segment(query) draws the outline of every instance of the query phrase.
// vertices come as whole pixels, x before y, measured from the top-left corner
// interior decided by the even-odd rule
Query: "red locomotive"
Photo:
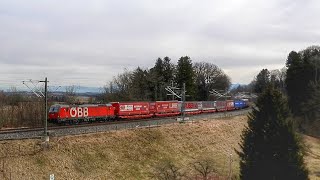
[[[99,104],[77,105],[63,105],[57,104],[50,107],[48,118],[50,122],[63,123],[70,123],[70,124],[82,122],[103,121],[113,120],[118,119],[134,119],[156,117],[160,117],[175,116],[181,113],[182,101],[156,101],[154,102],[113,102],[110,104]],[[184,103],[185,107],[185,113],[190,115],[204,113],[210,113],[218,111],[228,111],[238,109],[242,109],[248,106],[247,101],[241,100],[227,100],[225,101],[188,101]]]
[[[62,123],[76,123],[85,121],[89,122],[93,121],[97,121],[102,120],[100,121],[112,120],[116,118],[115,112],[115,108],[110,104],[102,104],[96,105],[92,104],[86,105],[61,105],[57,104],[50,107],[48,117],[49,121],[53,122]]]

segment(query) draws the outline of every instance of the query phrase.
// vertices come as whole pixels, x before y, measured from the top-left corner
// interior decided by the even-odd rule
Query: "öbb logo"
[[[89,115],[88,112],[88,107],[72,107],[70,110],[70,116],[73,117],[87,117]]]

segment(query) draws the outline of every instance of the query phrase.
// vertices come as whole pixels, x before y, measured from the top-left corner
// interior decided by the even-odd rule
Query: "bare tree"
[[[100,98],[105,102],[115,101],[114,100],[114,95],[117,91],[114,88],[113,82],[111,81],[110,80],[109,84],[108,84],[103,87],[103,91]]]
[[[195,171],[201,176],[203,180],[207,180],[210,179],[211,175],[214,175],[212,174],[216,173],[215,164],[213,160],[209,157],[201,157],[194,161],[192,165]]]
[[[131,100],[132,99],[131,90],[130,90],[132,83],[132,78],[133,72],[126,69],[125,69],[123,73],[119,74],[115,77],[114,76],[113,80],[108,83],[108,85],[104,86],[103,99],[105,101],[113,101],[115,100],[120,101],[124,101]]]
[[[6,96],[4,92],[5,91],[0,91],[0,105],[4,105],[6,100]]]
[[[283,91],[285,90],[285,86],[284,83],[285,85],[286,72],[286,68],[281,68],[283,69],[279,69],[271,70],[270,73],[270,80],[273,85]]]
[[[209,95],[209,91],[213,89],[226,90],[230,87],[231,81],[230,83],[230,78],[216,65],[211,63],[203,62],[198,62],[194,64],[193,69],[194,69],[196,78],[195,78],[198,90],[198,99],[201,100],[208,100]]]
[[[180,169],[175,165],[174,165],[172,161],[168,160],[164,160],[154,167],[154,170],[152,176],[154,179],[163,180],[178,180],[182,179],[184,175],[182,173]]]
[[[75,103],[76,99],[76,92],[79,87],[78,87],[74,85],[70,86],[67,86],[65,90],[66,90],[65,93],[66,100],[65,100],[66,102],[71,104]]]

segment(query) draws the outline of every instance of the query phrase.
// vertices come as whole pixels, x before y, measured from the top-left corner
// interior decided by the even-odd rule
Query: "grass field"
[[[234,149],[239,149],[240,136],[243,129],[245,127],[247,118],[243,116],[226,119],[210,120],[206,119],[197,122],[180,124],[179,123],[162,126],[162,127],[110,132],[77,136],[70,136],[50,139],[50,148],[44,151],[41,148],[41,140],[0,141],[0,179],[35,179],[49,179],[49,174],[54,174],[56,179],[151,179],[154,173],[162,162],[172,162],[185,177],[194,178],[197,174],[192,165],[195,161],[201,159],[211,159],[214,164],[215,175],[223,179],[229,176],[237,179],[239,170],[239,159]],[[309,136],[305,136],[308,152],[306,160],[311,173],[310,179],[320,179],[320,140]]]

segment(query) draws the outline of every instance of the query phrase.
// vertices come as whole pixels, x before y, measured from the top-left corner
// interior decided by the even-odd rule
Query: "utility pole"
[[[173,79],[171,82],[171,87],[173,87]],[[174,98],[174,94],[172,94],[172,100],[176,99]]]
[[[44,133],[46,139],[47,137],[47,120],[48,116],[47,107],[48,103],[47,102],[47,93],[48,95],[47,90],[47,85],[48,81],[47,80],[47,76],[44,81],[38,81],[40,82],[44,82],[45,84],[45,96],[44,94],[45,102],[45,118],[44,127],[45,125],[44,129]]]
[[[47,78],[47,76],[44,81],[38,81],[34,81],[30,79],[29,81],[23,81],[23,84],[28,88],[39,98],[44,98],[45,108],[44,128],[44,133],[46,143],[49,140],[47,135],[47,127],[48,109],[47,107],[48,103],[47,101],[48,97],[48,87],[47,82],[48,84]],[[44,82],[45,84],[45,90],[44,95],[41,89],[37,87],[37,85],[40,82]],[[34,86],[31,89],[28,85],[28,83],[32,85]],[[37,82],[37,84],[35,84],[35,82]],[[60,86],[57,88],[58,89]]]
[[[185,98],[186,94],[185,87],[185,83],[183,83],[182,96],[182,105],[181,109],[182,113],[181,111],[182,115],[182,122],[184,122],[185,118]]]
[[[155,90],[155,101],[157,101],[157,95],[158,87],[156,83]]]
[[[179,100],[180,98],[182,102],[181,105],[181,109],[182,121],[186,120],[185,119],[185,105],[186,95],[187,97],[186,92],[185,83],[183,83],[183,87],[180,95],[180,91],[179,93],[175,92],[175,90],[180,90],[180,88],[178,88],[171,86],[173,87],[168,86],[164,89],[166,90],[171,94],[166,94],[168,95],[172,95],[174,98],[174,96],[178,98]],[[173,82],[172,83],[173,85]]]
[[[27,87],[39,98],[44,98],[45,107],[45,111],[44,116],[45,114],[44,123],[44,144],[43,144],[46,149],[49,145],[49,138],[47,129],[48,113],[48,81],[46,76],[44,81],[34,81],[30,79],[29,81],[23,81],[23,84]],[[43,94],[43,89],[38,87],[38,83],[41,83],[39,82],[44,83],[45,87],[44,92]],[[31,89],[28,85],[28,83],[30,86],[30,84],[34,86]],[[60,87],[62,86],[59,86],[56,90]]]

